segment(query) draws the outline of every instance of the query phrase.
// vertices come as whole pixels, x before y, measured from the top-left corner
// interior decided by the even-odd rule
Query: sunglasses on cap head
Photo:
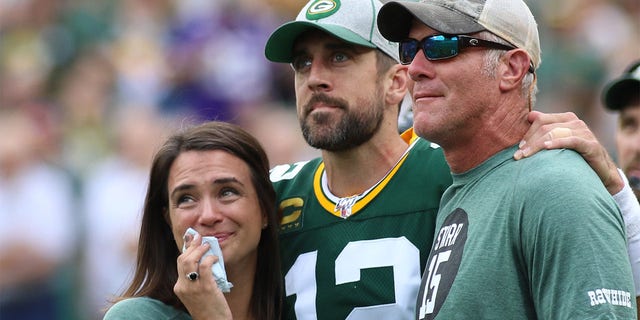
[[[410,38],[399,41],[399,58],[401,63],[405,65],[410,64],[418,52],[421,48],[427,60],[440,60],[452,58],[458,55],[464,48],[475,47],[480,47],[503,50],[511,50],[516,48],[511,46],[491,41],[476,38],[462,35],[446,35],[441,34],[424,37],[421,41]],[[533,66],[530,65],[529,72],[534,73]]]

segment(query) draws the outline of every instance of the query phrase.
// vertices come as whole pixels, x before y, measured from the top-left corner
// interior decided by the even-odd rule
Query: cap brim
[[[634,78],[623,78],[608,85],[604,90],[603,102],[608,109],[613,110],[620,110],[626,107],[630,103],[632,98],[640,96],[640,81]]]
[[[407,38],[410,30],[413,18],[415,18],[436,31],[449,34],[465,34],[478,32],[486,29],[470,17],[460,13],[456,14],[452,10],[426,2],[412,2],[404,1],[402,2],[389,2],[382,6],[377,18],[378,27],[381,34],[387,39],[391,41],[398,42]]]
[[[272,33],[267,42],[265,48],[265,55],[268,60],[275,62],[290,63],[293,57],[293,46],[297,38],[303,33],[311,29],[317,29],[326,32],[347,42],[371,48],[377,47],[353,32],[343,27],[335,25],[303,21],[292,21],[281,26]]]

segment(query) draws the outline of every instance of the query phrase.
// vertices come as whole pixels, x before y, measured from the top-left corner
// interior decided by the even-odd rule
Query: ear
[[[505,53],[501,59],[505,63],[501,64],[500,73],[500,89],[504,91],[519,90],[524,77],[528,72],[530,61],[528,54],[522,49],[514,49]]]
[[[386,94],[385,98],[387,105],[397,106],[401,103],[405,96],[407,92],[410,79],[408,75],[408,65],[395,64],[397,65],[392,66],[387,74],[388,79],[390,84]]]
[[[268,220],[268,216],[265,214],[263,214],[262,217],[262,229],[266,229],[268,225],[269,221]]]

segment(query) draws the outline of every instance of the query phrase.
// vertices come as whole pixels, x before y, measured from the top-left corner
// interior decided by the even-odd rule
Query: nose
[[[224,219],[224,215],[221,206],[214,201],[208,199],[204,201],[203,200],[200,214],[198,219],[198,223],[204,225],[213,225],[220,222]]]
[[[409,77],[414,81],[417,82],[424,79],[433,78],[433,72],[432,65],[433,67],[433,62],[427,59],[421,47],[420,49],[419,47],[412,61],[409,65],[408,70]]]
[[[319,60],[321,59],[317,59],[313,61],[310,67],[308,75],[307,84],[309,89],[314,92],[323,91],[330,91],[332,87],[330,80],[330,71]]]

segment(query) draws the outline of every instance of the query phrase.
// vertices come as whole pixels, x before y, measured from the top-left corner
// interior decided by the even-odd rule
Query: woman
[[[237,126],[221,122],[208,122],[176,134],[169,138],[154,157],[143,213],[136,270],[131,285],[105,315],[106,319],[279,319],[283,289],[279,263],[277,236],[280,218],[275,209],[275,193],[269,179],[269,164],[264,151],[255,139]],[[221,293],[211,272],[211,267],[218,259],[213,256],[202,257],[209,247],[201,240],[205,236],[216,236],[220,244],[227,276],[233,287],[229,293]],[[189,227],[195,229],[201,236],[182,238]],[[180,254],[184,244],[186,250]]]

